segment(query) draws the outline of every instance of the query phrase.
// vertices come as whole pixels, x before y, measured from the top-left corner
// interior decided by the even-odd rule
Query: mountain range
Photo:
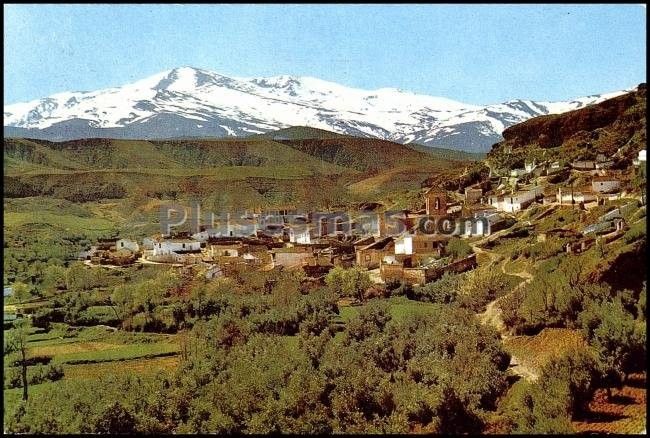
[[[23,137],[56,141],[86,138],[128,138],[143,139],[247,137],[293,126],[307,126],[359,137],[373,137],[406,144],[411,143],[474,152],[487,152],[493,144],[503,140],[502,132],[509,127],[537,116],[562,113],[588,106],[625,93],[620,91],[555,102],[516,100],[485,106],[467,104],[444,98],[417,94],[388,87],[372,91],[352,88],[310,77],[281,76],[262,78],[244,78],[228,77],[206,70],[182,66],[124,86],[86,92],[63,92],[30,102],[10,104],[4,107],[4,136],[9,137]]]

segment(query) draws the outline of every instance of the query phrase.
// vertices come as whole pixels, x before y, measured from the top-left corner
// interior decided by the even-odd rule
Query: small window
[[[365,261],[369,261],[371,260],[371,256],[368,254],[366,254],[365,257]]]

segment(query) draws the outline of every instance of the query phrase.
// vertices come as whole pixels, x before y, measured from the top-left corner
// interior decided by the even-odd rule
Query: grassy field
[[[116,362],[104,362],[88,364],[81,364],[65,365],[64,368],[65,375],[64,379],[70,380],[81,379],[96,379],[105,375],[114,374],[124,374],[131,373],[141,375],[155,374],[161,371],[170,371],[176,368],[179,363],[179,356],[169,356],[141,359],[135,359]]]
[[[434,304],[421,302],[408,299],[404,297],[394,297],[380,301],[388,303],[391,315],[396,320],[401,320],[418,315],[423,315],[432,314],[439,308]],[[340,317],[343,322],[346,322],[358,315],[362,308],[368,305],[367,303],[363,305],[347,306],[340,306],[339,311]]]
[[[29,213],[15,212],[4,212],[4,223],[6,227],[13,227],[37,223],[45,223],[54,226],[70,230],[79,229],[94,231],[106,231],[113,228],[113,223],[107,220],[99,218],[86,218],[72,215],[62,214],[55,214],[48,212]]]
[[[52,358],[52,363],[63,365],[64,380],[83,379],[95,379],[111,373],[118,374],[131,373],[143,375],[172,370],[179,364],[179,348],[176,337],[172,335],[115,332],[99,326],[76,329],[71,332],[62,324],[57,324],[49,331],[32,328],[28,338],[28,357],[39,356],[48,356]],[[4,389],[4,401],[5,412],[10,412],[22,396],[22,388]],[[61,381],[46,382],[28,386],[29,393],[34,394],[61,383]]]

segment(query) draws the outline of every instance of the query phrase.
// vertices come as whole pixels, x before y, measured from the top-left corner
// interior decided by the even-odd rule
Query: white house
[[[534,186],[534,187],[524,190],[519,191],[512,195],[494,196],[490,196],[489,201],[490,205],[494,206],[498,210],[513,213],[523,210],[534,201],[537,196],[542,195],[544,189],[540,186]]]
[[[291,243],[306,244],[311,244],[311,228],[304,226],[292,226],[289,230],[289,240]]]
[[[556,161],[551,163],[546,172],[550,174],[559,172],[562,168],[560,162],[558,161]]]
[[[175,253],[200,252],[201,249],[200,242],[188,239],[171,239],[154,243],[153,254],[154,256],[171,255]]]
[[[140,248],[137,242],[134,241],[129,239],[120,239],[116,241],[116,250],[128,250],[132,252],[138,252]]]
[[[536,167],[536,163],[534,159],[532,162],[526,162],[525,165],[525,172],[528,173],[532,172]]]
[[[645,165],[646,161],[646,149],[643,149],[638,152],[638,156],[634,161],[633,159],[633,164],[636,166],[638,166],[642,164]]]
[[[595,193],[587,191],[580,191],[562,190],[562,188],[558,188],[557,202],[561,204],[572,204],[587,203],[596,201],[597,197]]]
[[[409,255],[413,254],[413,236],[408,234],[395,238],[395,254],[402,254]]]
[[[462,235],[466,237],[477,236],[481,236],[490,234],[492,226],[498,224],[505,220],[500,214],[495,212],[477,213],[473,216],[475,220],[469,220],[465,221]],[[485,220],[478,220],[483,219]]]
[[[510,172],[510,176],[513,177],[519,177],[524,175],[529,172],[525,168],[523,169],[512,169]]]
[[[142,242],[142,248],[145,250],[153,250],[155,242],[154,239],[153,239],[149,237],[145,237]]]
[[[592,180],[592,188],[594,192],[601,193],[610,193],[615,192],[619,190],[621,185],[619,180],[615,178],[611,177],[604,176],[602,177],[594,177]]]

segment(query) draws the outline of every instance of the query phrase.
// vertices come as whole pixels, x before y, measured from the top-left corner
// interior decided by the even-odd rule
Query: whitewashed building
[[[201,248],[201,242],[188,239],[171,239],[154,243],[153,254],[155,256],[173,255],[173,253],[177,253],[200,252]]]
[[[401,254],[409,255],[413,254],[413,236],[408,234],[399,237],[395,239],[395,248],[394,250],[396,255]]]
[[[592,180],[592,191],[599,193],[612,193],[617,191],[620,189],[621,185],[620,181],[616,178],[604,176],[602,177],[594,177]]]
[[[515,213],[524,209],[534,201],[537,196],[541,196],[543,193],[543,188],[540,186],[535,186],[526,190],[522,190],[510,195],[492,196],[489,199],[489,204],[496,208],[498,210],[511,213]]]
[[[558,194],[556,198],[556,201],[561,204],[569,205],[573,204],[586,203],[597,201],[597,197],[596,193],[590,191],[584,190],[573,191],[570,189],[566,189],[558,188]]]
[[[292,226],[289,230],[289,240],[291,243],[304,244],[312,244],[311,235],[312,231],[310,227],[302,226]]]
[[[116,250],[128,250],[135,253],[139,251],[140,247],[138,243],[132,240],[128,239],[118,239],[115,244]]]

